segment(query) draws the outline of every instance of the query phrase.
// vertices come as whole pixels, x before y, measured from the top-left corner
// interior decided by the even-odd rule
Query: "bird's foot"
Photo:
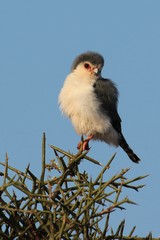
[[[89,143],[89,142],[92,138],[94,136],[90,135],[92,136],[88,136],[84,141],[82,137],[81,142],[79,142],[77,148],[80,150],[84,151],[88,150],[86,151],[90,150]]]
[[[79,141],[77,148],[78,149],[83,151],[91,149],[89,147],[89,142],[85,140],[80,142]]]

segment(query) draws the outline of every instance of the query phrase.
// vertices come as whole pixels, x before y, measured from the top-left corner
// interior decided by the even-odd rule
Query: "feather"
[[[105,116],[109,116],[110,118],[111,123],[114,129],[118,132],[119,136],[119,144],[121,147],[127,154],[132,161],[136,163],[139,163],[140,159],[139,158],[133,151],[129,146],[124,137],[122,133],[121,126],[121,119],[119,115],[117,110],[118,96],[118,91],[115,85],[111,80],[107,79],[99,78],[94,85],[95,93],[97,97],[100,101],[101,103],[101,107],[102,111],[107,115]]]

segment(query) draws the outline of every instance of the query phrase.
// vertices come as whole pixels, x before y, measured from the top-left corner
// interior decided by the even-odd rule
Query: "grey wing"
[[[97,80],[93,87],[94,87],[94,91],[97,97],[101,103],[101,108],[104,113],[108,116],[110,117],[112,126],[113,126],[116,131],[121,134],[121,119],[117,111],[118,97],[118,91],[115,85],[111,80],[101,78]]]

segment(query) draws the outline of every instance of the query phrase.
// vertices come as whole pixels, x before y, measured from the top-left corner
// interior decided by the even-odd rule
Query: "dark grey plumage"
[[[115,85],[111,80],[107,79],[99,78],[94,85],[94,90],[97,97],[101,103],[101,107],[103,112],[107,114],[106,115],[110,117],[111,121],[112,124],[116,131],[119,132],[121,131],[121,120],[117,111],[118,97],[119,94],[117,89]]]
[[[102,78],[99,78],[93,86],[94,88],[95,93],[98,99],[101,103],[101,108],[103,112],[104,113],[111,118],[110,119],[110,120],[113,127],[118,133],[119,135],[119,144],[133,162],[137,163],[141,160],[139,158],[133,151],[129,146],[126,141],[122,133],[121,126],[121,119],[119,115],[117,110],[118,98],[118,91],[115,85],[111,80]]]
[[[93,64],[94,65],[101,65],[102,68],[104,64],[104,58],[98,53],[88,51],[88,52],[82,54],[77,57],[74,61],[71,68],[71,72],[72,71],[79,65],[77,64],[87,61]]]

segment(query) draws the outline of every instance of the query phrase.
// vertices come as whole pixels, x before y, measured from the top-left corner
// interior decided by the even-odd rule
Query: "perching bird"
[[[67,77],[61,90],[59,96],[59,101],[60,107],[63,113],[67,115],[71,120],[74,127],[77,133],[82,136],[84,135],[88,137],[82,142],[78,146],[79,149],[82,143],[82,150],[88,150],[88,144],[90,140],[100,140],[117,147],[120,146],[127,154],[132,161],[136,163],[140,161],[139,157],[135,154],[126,141],[122,133],[121,126],[121,119],[119,115],[117,110],[118,96],[118,91],[114,83],[109,79],[105,79],[101,76],[101,72],[104,64],[104,59],[100,54],[93,52],[87,52],[78,56],[74,61],[71,69],[71,73]]]

